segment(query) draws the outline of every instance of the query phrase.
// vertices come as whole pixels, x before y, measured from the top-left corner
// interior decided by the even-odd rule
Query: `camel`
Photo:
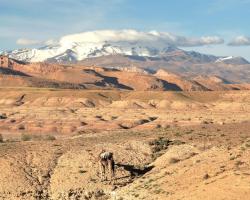
[[[102,181],[107,180],[107,171],[109,171],[110,175],[110,181],[111,183],[114,179],[115,175],[115,163],[113,158],[113,154],[112,152],[104,151],[104,150],[99,154],[98,158],[98,162],[100,169],[101,175],[101,179]]]

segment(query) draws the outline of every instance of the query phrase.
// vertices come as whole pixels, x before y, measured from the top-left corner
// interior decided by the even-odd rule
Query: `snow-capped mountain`
[[[20,61],[33,62],[41,62],[45,61],[56,62],[74,62],[81,61],[88,58],[94,58],[103,56],[116,55],[136,56],[143,57],[148,57],[152,58],[157,57],[164,57],[165,59],[169,59],[174,56],[178,61],[178,55],[185,54],[185,56],[191,57],[194,61],[201,62],[214,62],[219,59],[219,57],[203,54],[196,52],[192,51],[190,52],[182,50],[176,47],[171,45],[167,45],[163,48],[159,48],[150,46],[143,45],[138,42],[128,43],[129,42],[115,43],[110,43],[106,42],[98,43],[60,43],[35,49],[22,49],[6,52],[10,57]]]
[[[155,48],[146,46],[142,46],[136,43],[110,44],[112,43],[103,42],[105,43],[74,43],[68,44],[70,43],[64,44],[66,43],[57,44],[52,46],[48,46],[36,49],[23,49],[7,52],[8,55],[13,58],[18,60],[32,62],[53,61],[61,62],[66,61],[79,61],[83,60],[87,58],[91,58],[103,56],[120,54],[123,55],[137,56],[154,57],[158,56],[164,53],[169,48],[159,49]]]
[[[164,36],[159,36],[159,33],[153,32],[149,33],[145,33],[139,32],[132,30],[125,30],[121,31],[100,31],[86,32],[78,34],[69,35],[65,36],[49,45],[45,46],[41,48],[31,49],[23,49],[7,52],[11,57],[20,60],[25,61],[36,62],[49,60],[58,61],[79,61],[88,58],[98,57],[102,56],[119,54],[126,55],[131,55],[153,57],[160,55],[163,52],[172,48],[170,42],[168,44],[163,37]]]
[[[61,38],[57,41],[49,42],[49,44],[40,48],[26,49],[21,49],[5,52],[4,53],[17,60],[29,62],[44,62],[42,61],[65,63],[73,63],[85,60],[86,59],[98,58],[98,57],[119,55],[146,58],[153,60],[160,59],[165,62],[195,63],[196,64],[212,63],[221,64],[219,63],[240,65],[249,64],[248,61],[240,57],[220,57],[198,53],[193,51],[185,51],[176,47],[176,43],[182,46],[192,45],[194,43],[201,43],[208,42],[204,38],[201,40],[194,40],[190,41],[185,38],[169,34],[154,31],[148,32],[140,32],[133,30],[110,31],[106,30],[102,31],[96,31],[79,33],[79,34],[68,35]]]
[[[189,40],[185,38],[157,32],[141,32],[130,30],[125,30],[121,31],[95,31],[65,36],[57,41],[47,43],[43,47],[30,49],[22,49],[4,52],[16,60],[30,62],[44,62],[70,64],[76,63],[85,66],[95,66],[119,69],[134,72],[144,72],[154,73],[159,69],[163,69],[189,78],[200,75],[213,76],[218,76],[235,83],[242,82],[250,82],[250,65],[248,61],[241,57],[222,57],[204,54],[192,51],[183,50],[178,46],[191,46],[195,44],[206,44],[212,40],[206,38],[195,40]]]

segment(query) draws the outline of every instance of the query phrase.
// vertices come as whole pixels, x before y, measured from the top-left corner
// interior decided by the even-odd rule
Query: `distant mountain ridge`
[[[125,68],[131,71],[141,68],[142,70],[155,72],[159,69],[164,69],[183,76],[192,77],[202,75],[217,76],[236,83],[250,83],[250,63],[245,59],[241,57],[235,57],[231,56],[223,57],[204,54],[193,51],[186,51],[179,48],[170,43],[162,42],[161,37],[158,37],[158,33],[152,33],[149,39],[147,34],[144,39],[141,39],[133,36],[138,32],[132,32],[132,36],[127,36],[124,31],[119,33],[118,37],[114,31],[111,35],[105,35],[106,32],[91,32],[89,33],[81,34],[65,36],[58,41],[46,46],[40,48],[28,49],[21,49],[5,52],[2,53],[7,55],[11,58],[21,61],[30,62],[43,62],[65,64],[81,64],[86,66],[90,66],[94,65],[109,68],[115,68],[120,69]],[[111,37],[113,41],[106,41],[105,37]],[[157,34],[157,40],[153,36]],[[127,37],[133,37],[128,39]]]
[[[86,66],[78,64],[64,65],[41,62],[35,63],[21,62],[8,58],[9,62],[12,62],[11,66],[4,66],[0,67],[0,83],[1,87],[42,87],[49,88],[76,89],[123,90],[150,91],[205,91],[240,90],[250,90],[250,84],[235,84],[235,83],[218,76],[206,76],[202,75],[196,76],[185,76],[173,73],[164,69],[160,69],[155,72],[136,67],[108,68],[96,66]]]
[[[161,58],[170,59],[174,56],[180,57],[184,55],[189,57],[193,62],[202,63],[225,62],[232,64],[250,64],[246,59],[239,57],[222,57],[203,54],[192,51],[185,51],[176,47],[170,40],[173,36],[158,32],[143,33],[132,30],[124,30],[122,31],[99,31],[85,32],[78,34],[68,35],[64,36],[57,41],[50,42],[50,44],[39,48],[27,49],[21,49],[5,52],[4,53],[17,60],[29,62],[42,62],[46,61],[63,63],[61,62],[76,62],[91,58],[114,55],[135,56],[153,58]]]
[[[192,62],[199,63],[217,63],[222,62],[228,64],[240,65],[249,64],[247,60],[241,57],[235,57],[231,56],[227,57],[220,57],[211,55],[203,54],[193,51],[185,51],[176,47],[172,46],[165,47],[164,49],[158,49],[150,47],[144,46],[136,46],[136,44],[123,46],[114,46],[108,43],[101,45],[96,43],[96,46],[88,47],[84,48],[84,44],[79,44],[75,43],[70,46],[53,45],[47,46],[41,48],[33,49],[19,49],[2,53],[14,59],[27,62],[45,62],[43,61],[62,63],[74,63],[85,60],[85,59],[94,58],[105,56],[116,55],[131,56],[146,57],[153,60],[162,58],[166,60],[171,60],[175,59],[176,60],[185,58],[181,56],[188,56]]]

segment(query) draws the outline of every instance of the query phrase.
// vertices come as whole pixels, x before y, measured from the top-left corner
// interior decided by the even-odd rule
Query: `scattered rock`
[[[206,173],[203,177],[203,180],[206,180],[210,178],[209,174]]]

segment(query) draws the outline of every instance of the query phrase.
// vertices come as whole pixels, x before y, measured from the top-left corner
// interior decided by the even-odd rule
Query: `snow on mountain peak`
[[[234,64],[242,65],[247,64],[249,64],[249,62],[245,59],[243,57],[229,56],[227,57],[222,57],[216,60],[215,62],[218,63]]]
[[[177,46],[197,46],[211,44],[217,44],[223,42],[217,37],[212,37],[190,38],[179,36],[166,32],[161,32],[155,31],[145,32],[128,29],[123,30],[110,30],[90,31],[76,34],[66,35],[57,40],[51,40],[44,43],[46,46],[40,48],[28,49],[23,49],[7,52],[9,56],[20,61],[37,62],[52,60],[57,62],[66,61],[80,61],[89,58],[111,55],[121,54],[123,55],[134,56],[157,57],[176,51],[185,52],[177,48]],[[218,58],[194,52],[189,52],[190,56],[198,60],[200,59],[211,62]]]
[[[121,30],[119,31],[105,30],[102,31],[96,31],[86,32],[64,36],[56,42],[54,41],[47,46],[41,48],[28,50],[20,50],[9,52],[10,56],[16,59],[21,60],[35,62],[43,61],[51,59],[56,58],[60,59],[62,54],[65,60],[65,55],[68,55],[67,51],[71,50],[76,60],[82,60],[86,58],[117,54],[131,55],[144,56],[149,56],[153,57],[158,55],[161,50],[170,46],[169,44],[171,39],[170,35],[168,35],[154,31],[155,32],[141,32],[133,30]],[[72,54],[70,57],[72,58]]]
[[[230,60],[236,57],[232,56],[229,56],[227,57],[222,57],[216,60],[216,62],[222,62],[226,60]]]

